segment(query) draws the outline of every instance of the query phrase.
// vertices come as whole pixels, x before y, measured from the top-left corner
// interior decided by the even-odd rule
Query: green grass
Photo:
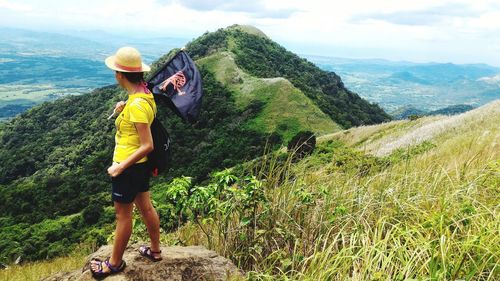
[[[230,52],[222,52],[201,59],[197,62],[209,69],[215,74],[217,79],[229,88],[234,94],[235,100],[237,105],[240,109],[244,109],[253,102],[259,101],[265,104],[262,110],[248,125],[253,129],[267,133],[271,133],[276,131],[282,135],[285,140],[289,140],[297,133],[302,130],[309,130],[321,135],[337,131],[341,128],[336,124],[325,114],[308,98],[298,89],[293,86],[289,81],[283,78],[279,78],[263,79],[254,77],[244,72],[237,67]]]
[[[320,140],[338,139],[348,144],[356,147],[362,150],[366,145],[371,144],[379,140],[386,141],[389,137],[394,138],[405,134],[423,125],[433,121],[442,119],[444,116],[430,116],[411,121],[409,120],[399,120],[376,125],[364,126],[357,127],[327,135],[321,137]]]

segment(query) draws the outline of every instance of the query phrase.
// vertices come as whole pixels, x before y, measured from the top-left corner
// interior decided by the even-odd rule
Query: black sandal
[[[152,251],[150,247],[148,246],[141,246],[138,251],[142,256],[147,258],[154,262],[161,261],[162,259],[162,257],[155,257],[154,254],[161,254],[161,250],[159,251]]]
[[[97,279],[101,279],[106,277],[110,275],[122,272],[125,268],[126,264],[124,260],[122,260],[119,266],[112,266],[109,261],[109,257],[102,261],[101,259],[97,258],[92,258],[91,261],[91,265],[94,262],[98,262],[93,264],[99,264],[99,268],[97,272],[92,269],[92,265],[89,270],[91,271],[93,277]],[[103,269],[104,271],[103,263],[107,266],[110,271],[108,272],[104,272]]]

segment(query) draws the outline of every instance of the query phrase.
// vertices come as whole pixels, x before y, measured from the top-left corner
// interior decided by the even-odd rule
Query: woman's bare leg
[[[122,258],[130,237],[132,232],[132,219],[133,203],[122,203],[114,202],[115,211],[116,217],[116,222],[115,237],[113,247],[113,251],[111,256],[109,262],[112,266],[118,266],[121,264]],[[97,263],[92,263],[91,266],[95,272],[98,270],[99,266]],[[103,271],[108,272],[110,271],[103,262]]]
[[[127,246],[130,237],[132,232],[132,219],[133,203],[118,203],[116,202],[114,203],[116,215],[116,222],[115,237],[113,247],[113,251],[110,260],[110,265],[116,266],[120,264],[122,260],[122,257]]]
[[[156,252],[160,251],[160,230],[159,217],[156,211],[152,205],[150,197],[150,191],[146,192],[142,192],[138,193],[136,197],[134,202],[136,206],[139,210],[141,214],[143,220],[147,228],[151,241],[151,250]],[[155,255],[155,257],[159,257],[159,255]]]

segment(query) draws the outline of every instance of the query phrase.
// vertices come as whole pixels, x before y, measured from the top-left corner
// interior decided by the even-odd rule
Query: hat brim
[[[116,59],[115,55],[112,55],[105,59],[105,63],[107,67],[113,70],[123,72],[147,72],[151,70],[150,66],[147,65],[143,63],[140,70],[136,70],[132,71],[130,70],[124,69],[120,67],[115,63]]]

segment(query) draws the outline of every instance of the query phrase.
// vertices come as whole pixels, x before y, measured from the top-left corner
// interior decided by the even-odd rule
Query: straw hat
[[[142,62],[141,56],[138,50],[132,47],[123,47],[118,49],[115,55],[113,55],[105,59],[105,64],[111,69],[116,71],[125,72],[145,72],[150,71],[150,67]]]

